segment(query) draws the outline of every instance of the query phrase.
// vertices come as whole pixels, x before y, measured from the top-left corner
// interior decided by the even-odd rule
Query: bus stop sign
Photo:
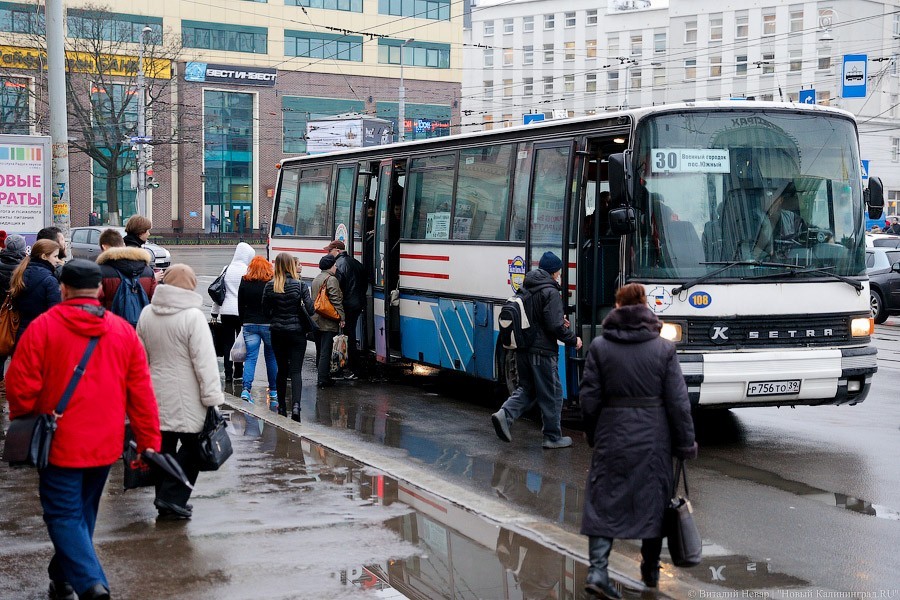
[[[867,71],[867,55],[863,54],[859,55],[849,55],[844,55],[842,74],[842,98],[866,98]]]

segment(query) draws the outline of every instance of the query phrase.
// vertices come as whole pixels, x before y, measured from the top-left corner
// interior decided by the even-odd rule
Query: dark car
[[[900,314],[900,248],[878,247],[866,248],[866,262],[867,272],[870,282],[870,302],[872,314],[876,324],[883,323],[889,316]]]
[[[72,228],[70,232],[70,239],[69,243],[70,253],[74,258],[84,258],[95,262],[101,251],[99,241],[101,233],[107,229],[114,229],[120,232],[124,238],[125,232],[124,227],[90,226]],[[155,260],[152,266],[157,270],[164,270],[170,266],[171,258],[168,250],[151,242],[146,242],[143,247],[154,255]]]

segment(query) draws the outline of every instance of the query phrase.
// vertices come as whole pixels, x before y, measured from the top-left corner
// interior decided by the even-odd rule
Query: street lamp
[[[412,37],[400,45],[400,76],[399,91],[398,114],[398,142],[405,142],[405,103],[404,70],[404,47],[409,44],[415,41]]]
[[[147,165],[146,150],[147,146],[145,117],[146,107],[146,101],[144,67],[144,50],[145,38],[148,33],[152,33],[152,29],[146,25],[142,30],[139,39],[139,60],[137,78],[138,93],[137,136],[138,153],[137,158],[137,192],[136,197],[138,214],[146,215],[147,211],[146,190],[146,173]]]

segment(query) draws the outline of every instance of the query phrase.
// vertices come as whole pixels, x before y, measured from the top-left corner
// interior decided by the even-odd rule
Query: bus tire
[[[515,351],[508,350],[499,345],[497,346],[497,365],[498,381],[508,396],[512,394],[518,386],[518,377]]]
[[[884,303],[883,297],[879,290],[872,288],[874,289],[870,289],[870,306],[873,319],[876,324],[883,324],[887,319],[888,315]]]

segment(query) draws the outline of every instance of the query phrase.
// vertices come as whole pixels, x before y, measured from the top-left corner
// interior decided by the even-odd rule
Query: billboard
[[[663,9],[669,7],[669,0],[608,0],[607,12],[610,14],[646,10]]]

